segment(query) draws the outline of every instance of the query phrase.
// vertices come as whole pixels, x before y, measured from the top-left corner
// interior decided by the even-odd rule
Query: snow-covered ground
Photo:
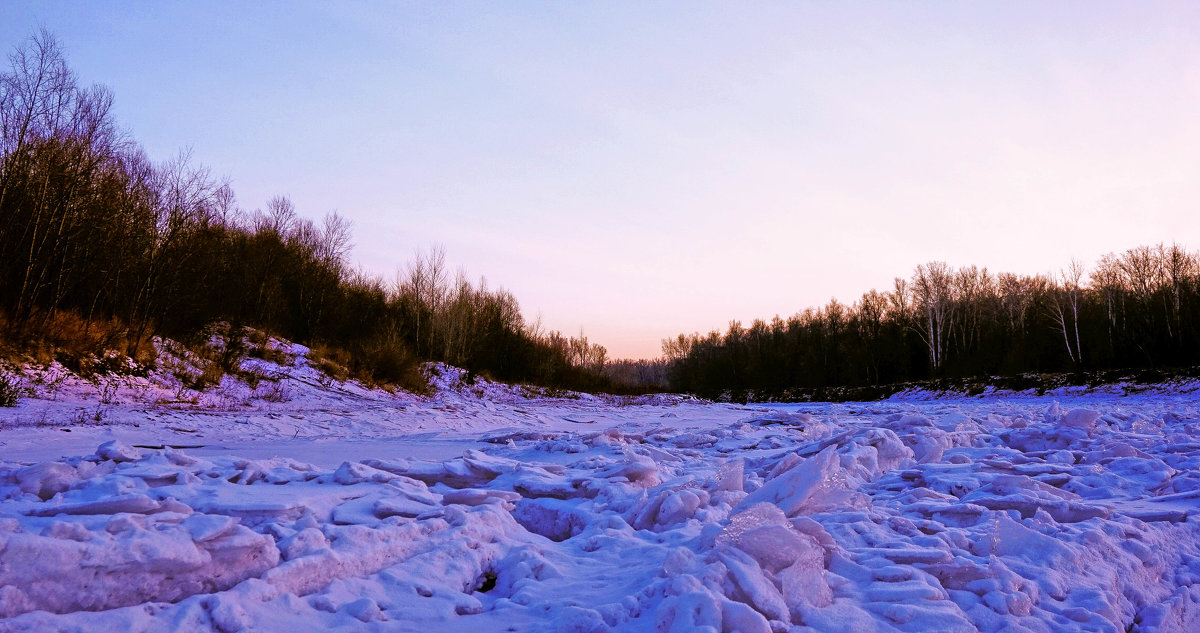
[[[1155,631],[1200,632],[1200,394],[1078,395],[740,407],[678,398],[549,397],[484,381],[468,384],[458,370],[439,366],[434,397],[392,394],[328,380],[307,365],[298,345],[287,367],[257,360],[263,377],[254,388],[230,377],[208,394],[189,393],[165,374],[93,384],[54,370],[25,376],[35,396],[0,412],[0,631],[576,631],[841,631]]]

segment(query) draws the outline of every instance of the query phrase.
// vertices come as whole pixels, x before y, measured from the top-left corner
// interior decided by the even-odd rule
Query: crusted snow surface
[[[314,381],[290,399],[219,410],[114,397],[104,424],[53,417],[87,404],[85,392],[64,389],[55,400],[30,399],[0,416],[0,631],[552,631],[556,632],[1007,631],[1195,632],[1200,625],[1200,399],[1191,393],[735,407],[669,397],[629,400],[585,396],[556,398],[476,380],[440,367],[438,395],[424,399]]]

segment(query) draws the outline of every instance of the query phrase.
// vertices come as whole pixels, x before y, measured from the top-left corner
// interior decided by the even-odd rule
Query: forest
[[[1058,273],[1039,275],[995,274],[973,265],[955,269],[941,261],[922,264],[907,278],[896,278],[890,291],[870,290],[850,306],[834,300],[822,308],[809,308],[787,319],[755,320],[748,328],[734,320],[725,332],[683,335],[662,342],[672,389],[723,398],[790,398],[835,387],[881,385],[940,378],[1012,376],[1017,374],[1151,368],[1187,368],[1196,365],[1200,352],[1200,256],[1179,246],[1159,244],[1107,255],[1088,271],[1080,261],[1072,261]]]
[[[420,390],[422,381],[417,368],[422,360],[443,361],[501,380],[575,389],[620,391],[622,386],[603,376],[604,347],[525,322],[517,301],[509,292],[449,271],[443,250],[436,248],[417,256],[391,280],[357,271],[348,260],[352,237],[350,222],[333,212],[317,222],[301,216],[286,196],[275,197],[261,210],[241,210],[231,187],[191,160],[187,152],[167,162],[154,163],[112,118],[113,95],[104,86],[81,86],[53,35],[43,31],[18,46],[10,56],[10,68],[0,76],[0,333],[0,344],[10,355],[30,353],[80,368],[109,348],[142,360],[152,357],[151,337],[158,335],[193,341],[212,323],[226,323],[234,333],[246,325],[307,345],[360,378]]]

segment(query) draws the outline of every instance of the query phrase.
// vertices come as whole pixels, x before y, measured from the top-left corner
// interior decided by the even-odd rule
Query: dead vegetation
[[[341,381],[353,379],[367,386],[392,390],[397,388],[419,395],[428,395],[432,392],[428,379],[421,373],[419,360],[400,343],[391,344],[386,340],[376,340],[360,346],[352,352],[342,348],[317,343],[310,349],[309,362],[332,380]]]
[[[6,372],[0,372],[0,407],[15,407],[24,393],[19,380],[14,376]]]
[[[246,363],[250,358],[285,367],[297,362],[287,343],[259,329],[214,322],[184,341],[133,336],[133,330],[116,320],[88,320],[70,312],[60,311],[19,327],[0,314],[0,362],[16,367],[24,365],[47,367],[56,362],[78,376],[98,383],[108,376],[143,376],[158,368],[179,380],[181,399],[186,390],[201,392],[218,387],[226,376],[234,376],[256,391],[265,383],[277,382],[279,378],[262,363]],[[428,395],[431,390],[418,361],[401,342],[371,341],[352,350],[325,344],[313,345],[307,360],[328,378],[329,383],[356,380],[366,386]],[[8,399],[15,404],[20,388],[0,383],[0,407]],[[286,389],[269,387],[263,397],[273,401],[287,400]]]
[[[0,314],[0,357],[14,365],[28,363],[46,366],[56,361],[82,377],[89,378],[97,374],[142,374],[153,367],[157,357],[153,340],[147,336],[137,336],[129,327],[115,319],[103,320],[99,319],[89,320],[71,312],[60,311],[50,314],[44,314],[23,323],[15,323],[5,315]]]

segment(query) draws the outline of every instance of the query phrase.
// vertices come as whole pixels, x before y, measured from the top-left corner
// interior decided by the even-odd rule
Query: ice
[[[722,466],[717,475],[717,488],[720,491],[731,492],[743,492],[745,463],[743,459],[737,459],[726,463]]]
[[[136,449],[126,445],[122,442],[118,440],[113,440],[100,445],[95,452],[99,458],[103,460],[110,460],[118,462],[126,462],[138,460],[140,452]]]
[[[12,475],[21,491],[27,493],[35,495],[44,500],[66,490],[79,478],[76,470],[69,465],[57,462],[47,462],[16,470]]]
[[[787,605],[780,591],[751,556],[737,549],[723,548],[714,552],[715,558],[724,564],[729,573],[728,578],[729,595],[753,607],[760,614],[770,620],[789,621],[790,617]]]
[[[319,377],[296,347],[291,366],[253,361],[287,388],[290,401],[268,401],[232,379],[195,402],[177,402],[178,385],[160,386],[155,377],[123,379],[101,425],[79,411],[94,412],[97,386],[62,373],[55,391],[0,412],[0,631],[537,631],[798,631],[1124,631],[1152,633],[1200,631],[1200,394],[1153,391],[1139,395],[1057,393],[1050,397],[910,398],[878,403],[730,406],[677,397],[549,397],[480,379],[468,385],[460,371],[438,365],[433,398],[383,392]]]
[[[763,502],[775,504],[788,516],[829,509],[852,502],[853,496],[847,472],[840,464],[840,457],[834,447],[830,446],[815,456],[798,462],[768,481],[763,487],[749,495],[742,503],[742,507]]]
[[[136,522],[110,523],[95,530],[81,524],[53,523],[42,536],[21,531],[4,535],[0,555],[0,584],[12,586],[0,608],[0,616],[8,617],[35,610],[63,613],[106,609],[149,602],[172,602],[196,593],[226,590],[244,579],[258,576],[278,563],[278,553],[271,539],[240,526],[198,542],[188,529],[164,521],[142,525]]]
[[[234,529],[238,521],[231,517],[216,515],[207,515],[193,514],[182,521],[181,525],[187,529],[194,541],[199,542],[205,542],[222,536]]]

